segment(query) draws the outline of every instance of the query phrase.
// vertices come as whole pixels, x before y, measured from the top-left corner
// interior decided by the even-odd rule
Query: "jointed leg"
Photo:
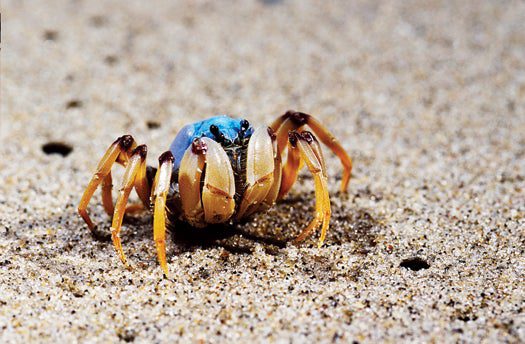
[[[124,165],[125,165],[129,159],[129,155],[136,145],[134,140],[130,135],[126,135],[117,139],[107,150],[98,165],[95,173],[85,190],[78,207],[78,211],[79,213],[86,223],[91,231],[93,231],[95,227],[88,214],[87,209],[90,200],[98,186],[103,180],[103,201],[105,210],[108,211],[112,210],[113,206],[111,201],[111,189],[107,187],[111,184],[111,176],[107,177],[111,172],[111,168],[116,161]]]
[[[134,186],[143,206],[145,207],[149,207],[150,203],[151,190],[152,190],[147,177],[146,170],[147,170],[146,159],[141,160],[141,165],[137,173]],[[139,204],[133,205],[128,206],[128,208],[126,212],[130,212],[130,207],[136,207],[138,210],[143,208],[140,203]]]
[[[114,246],[122,262],[127,266],[128,266],[125,256],[122,249],[121,241],[119,236],[123,219],[126,209],[127,202],[131,191],[137,181],[137,176],[145,175],[145,163],[147,149],[145,145],[141,145],[136,148],[129,159],[123,178],[122,185],[119,191],[119,195],[116,203],[112,222],[111,233]]]
[[[153,196],[155,198],[154,209],[154,238],[157,250],[158,259],[165,276],[168,277],[168,269],[166,257],[166,201],[170,186],[174,158],[171,152],[167,151],[160,156],[159,161],[159,168],[155,177]]]
[[[111,169],[103,179],[101,185],[102,197],[102,201],[104,209],[107,214],[111,216],[112,215],[114,211],[114,207],[112,195],[112,190],[113,186],[112,182],[112,178]]]
[[[137,180],[136,187],[137,193],[141,199],[142,203],[131,204],[126,206],[125,214],[133,214],[143,210],[145,206],[149,206],[149,195],[144,199],[144,192],[148,192],[150,189],[147,179],[144,173],[140,174],[142,175],[137,175],[136,180]],[[102,201],[105,212],[110,216],[112,216],[114,212],[114,207],[112,193],[113,184],[112,183],[112,175],[110,171],[107,175],[102,181],[101,185],[102,197]],[[140,168],[139,172],[143,170]]]
[[[338,141],[323,125],[310,115],[306,115],[308,119],[307,121],[308,125],[313,131],[321,142],[330,148],[335,155],[338,156],[343,166],[343,174],[342,178],[341,191],[344,192],[346,191],[351,177],[352,161],[350,157]]]
[[[344,169],[342,178],[341,191],[346,191],[351,176],[352,164],[352,160],[338,141],[323,125],[312,116],[301,112],[292,111],[288,111],[272,123],[271,128],[276,132],[278,145],[279,154],[282,154],[286,146],[289,130],[298,130],[306,125],[309,126],[318,137],[320,141],[329,147],[340,159]]]
[[[314,136],[310,132],[306,131],[300,133],[293,131],[289,133],[289,139],[291,151],[298,151],[302,161],[304,161],[314,178],[315,188],[315,213],[314,218],[310,224],[304,229],[296,239],[296,242],[300,242],[312,234],[313,231],[321,225],[321,234],[318,244],[319,248],[323,244],[328,228],[331,215],[331,208],[328,190],[326,171],[324,160],[319,144]]]
[[[282,199],[289,191],[295,182],[297,178],[300,167],[301,160],[299,151],[292,146],[290,142],[288,142],[288,148],[287,152],[288,154],[287,158],[286,163],[282,170],[282,176],[280,189],[278,199]]]

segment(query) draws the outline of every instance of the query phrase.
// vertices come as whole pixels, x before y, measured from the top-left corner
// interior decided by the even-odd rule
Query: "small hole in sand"
[[[414,271],[418,271],[424,269],[428,269],[430,266],[426,261],[419,257],[413,257],[411,258],[405,259],[401,261],[400,266]]]
[[[109,55],[104,58],[104,62],[108,65],[112,66],[116,64],[118,61],[118,57],[114,55]]]
[[[81,100],[74,99],[69,101],[66,104],[66,108],[69,109],[78,108],[82,107],[83,104]]]
[[[95,15],[90,18],[90,24],[94,27],[101,27],[105,26],[108,22],[108,18],[102,15]]]
[[[48,155],[53,154],[57,154],[61,155],[65,157],[71,153],[73,149],[71,146],[64,143],[58,142],[51,142],[44,144],[42,147],[43,152]]]
[[[53,41],[57,40],[58,36],[58,32],[54,30],[45,30],[43,34],[43,39],[47,41]]]
[[[160,127],[160,123],[155,121],[147,121],[146,124],[149,130],[150,129],[158,129]]]

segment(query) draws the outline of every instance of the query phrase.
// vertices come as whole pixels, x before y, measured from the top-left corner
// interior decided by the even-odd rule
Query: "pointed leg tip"
[[[167,266],[165,265],[161,266],[161,267],[163,274],[163,276],[164,278],[169,280],[169,270]]]
[[[131,266],[128,262],[126,258],[122,252],[119,252],[119,257],[123,265],[124,265],[126,269],[131,270],[132,270]]]
[[[348,191],[349,181],[350,183],[350,178],[345,178],[347,179],[343,179],[341,184],[341,188],[340,189],[342,193],[346,193]]]

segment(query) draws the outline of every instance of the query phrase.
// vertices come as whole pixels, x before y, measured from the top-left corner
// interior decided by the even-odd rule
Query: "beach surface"
[[[224,2],[190,1],[2,1],[0,157],[0,343],[48,342],[179,342],[192,343],[275,342],[280,343],[525,342],[525,3],[521,1],[328,1],[322,2],[277,0]],[[133,270],[125,270],[109,240],[91,235],[75,208],[104,151],[118,137],[126,133],[148,146],[148,164],[154,166],[182,126],[220,113],[246,119],[255,125],[269,124],[289,108],[313,114],[332,131],[353,158],[354,170],[348,193],[339,192],[342,170],[339,160],[325,147],[332,207],[331,227],[323,247],[317,248],[318,232],[299,247],[290,242],[311,221],[314,209],[313,179],[305,169],[289,195],[271,210],[235,227],[195,230],[180,226],[168,235],[169,280],[162,277],[152,236],[152,216],[148,211],[125,218],[122,233],[123,247]],[[99,191],[90,203],[90,214],[101,232],[108,234],[111,220],[104,212]],[[114,168],[117,188],[123,168]]]

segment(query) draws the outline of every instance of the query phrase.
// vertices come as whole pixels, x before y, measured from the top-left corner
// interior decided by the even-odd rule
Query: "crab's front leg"
[[[234,197],[235,193],[235,181],[231,164],[226,153],[219,143],[206,137],[195,139],[182,158],[179,170],[179,188],[184,218],[192,225],[198,227],[203,227],[207,224],[226,222],[233,214],[235,209]],[[204,172],[204,184],[201,191],[201,181]]]
[[[277,154],[275,144],[274,146],[275,137],[270,129],[266,127],[259,127],[254,132],[251,137],[248,145],[246,163],[246,187],[238,210],[236,215],[237,219],[241,219],[250,215],[257,211],[261,206],[270,205],[274,202],[277,197],[278,186],[281,177],[280,158]]]
[[[166,202],[168,193],[170,188],[173,166],[174,158],[171,152],[167,151],[159,157],[159,168],[156,174],[153,186],[154,210],[154,239],[157,250],[158,259],[162,269],[166,277],[168,276],[168,270],[166,258]]]
[[[235,193],[235,182],[231,164],[226,153],[218,143],[206,137],[194,139],[192,144],[186,151],[181,161],[178,173],[178,180],[182,211],[182,215],[187,222],[196,227],[202,227],[212,223],[222,223],[228,221],[235,211],[234,197]],[[154,212],[154,236],[157,248],[158,259],[166,278],[169,274],[166,259],[165,231],[166,227],[166,198],[169,190],[171,179],[171,170],[173,166],[173,156],[167,151],[160,159],[160,166],[154,184],[155,207]],[[205,181],[201,193],[201,180]]]
[[[207,148],[206,155],[206,168],[202,193],[202,202],[204,210],[204,216],[205,222],[210,224],[217,223],[223,223],[229,220],[235,210],[235,203],[234,199],[235,191],[235,180],[231,163],[226,153],[220,144],[210,138],[204,137],[201,140]]]

